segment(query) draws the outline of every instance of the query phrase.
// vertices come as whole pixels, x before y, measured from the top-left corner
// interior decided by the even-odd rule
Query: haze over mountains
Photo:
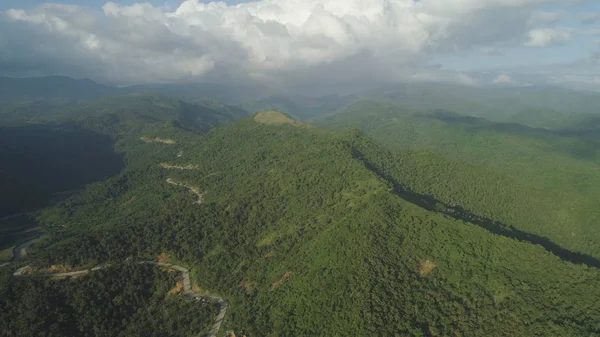
[[[374,99],[391,103],[405,109],[429,111],[438,109],[469,116],[482,117],[493,121],[522,123],[529,126],[552,129],[578,122],[583,118],[591,117],[598,114],[597,108],[600,97],[599,93],[573,90],[554,86],[538,87],[474,87],[461,85],[432,83],[401,83],[376,89],[363,90],[347,94],[315,95],[300,95],[293,92],[262,86],[258,82],[251,85],[235,85],[208,83],[171,84],[155,85],[140,85],[121,87],[102,85],[88,79],[77,80],[62,76],[52,76],[36,78],[22,78],[0,77],[0,94],[5,104],[22,100],[40,101],[77,100],[138,93],[156,93],[175,97],[195,99],[202,98],[214,99],[232,105],[237,105],[250,111],[259,111],[263,109],[276,109],[302,119],[307,119],[336,110],[361,99]]]

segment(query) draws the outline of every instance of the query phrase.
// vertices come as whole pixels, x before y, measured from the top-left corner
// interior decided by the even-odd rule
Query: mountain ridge
[[[600,334],[600,305],[596,299],[600,285],[600,271],[593,233],[584,237],[563,235],[566,231],[589,230],[566,207],[580,202],[573,192],[560,198],[544,188],[556,182],[532,179],[521,184],[532,164],[521,169],[521,176],[506,175],[506,168],[479,165],[478,160],[493,162],[495,156],[467,158],[459,155],[474,139],[515,141],[488,148],[492,151],[517,145],[516,149],[563,158],[560,169],[576,163],[589,165],[590,159],[564,155],[575,144],[549,132],[537,130],[523,138],[520,133],[530,129],[499,127],[491,122],[446,111],[416,111],[400,108],[391,100],[356,101],[316,122],[335,130],[313,127],[276,110],[249,114],[244,110],[211,100],[170,98],[157,94],[136,94],[71,103],[51,110],[33,110],[23,115],[3,115],[0,120],[22,125],[33,123],[67,132],[80,128],[109,137],[125,166],[108,178],[98,180],[34,214],[36,224],[50,233],[22,262],[39,269],[54,266],[82,268],[131,260],[151,261],[166,257],[190,268],[190,286],[197,292],[218,293],[230,303],[222,328],[250,336],[398,335],[415,336],[527,336],[536,335],[579,336]],[[8,304],[2,295],[0,305],[13,308],[5,321],[37,329],[40,317],[15,315],[38,302],[33,297]],[[9,271],[0,270],[0,290],[13,287]],[[94,309],[107,310],[120,299],[94,301]],[[150,326],[146,318],[133,316],[137,326]],[[589,191],[591,186],[570,186],[567,191]],[[543,222],[560,214],[569,221]],[[546,141],[563,147],[549,150],[542,146]],[[112,283],[125,284],[118,276],[110,276]],[[157,313],[173,313],[168,305]],[[523,161],[528,156],[512,156],[513,160]],[[46,289],[34,284],[32,292]],[[71,319],[86,316],[84,311]],[[433,143],[418,143],[426,138]]]
[[[194,266],[192,275],[203,287],[222,294],[231,302],[224,328],[244,332],[249,336],[275,334],[322,335],[340,333],[362,336],[385,332],[418,336],[429,333],[502,336],[507,334],[529,336],[533,331],[577,335],[595,332],[597,304],[588,294],[600,270],[564,261],[540,246],[496,235],[484,229],[399,198],[394,192],[393,182],[368,168],[365,162],[356,158],[356,151],[389,164],[385,151],[381,151],[367,139],[316,128],[298,128],[288,124],[267,125],[256,122],[249,116],[233,124],[214,129],[203,135],[174,130],[156,130],[155,136],[164,138],[169,132],[174,145],[130,143],[126,150],[132,161],[119,177],[97,184],[81,194],[41,215],[39,220],[50,225],[60,218],[70,234],[63,243],[47,247],[33,258],[41,266],[58,260],[71,265],[137,256],[142,257],[164,251]],[[204,201],[198,206],[195,196],[183,189],[164,183],[167,177],[201,189]],[[175,170],[159,167],[161,161],[177,165],[198,165],[194,170]],[[560,296],[560,301],[575,308],[570,312],[551,306],[552,296]],[[574,324],[556,326],[548,322],[560,318]],[[572,274],[585,279],[584,283],[569,280]],[[152,151],[152,158],[140,158],[138,154]],[[549,287],[561,287],[559,292],[543,292]]]
[[[402,109],[393,104],[379,101],[361,101],[313,122],[318,126],[341,130],[356,128],[380,142],[393,152],[388,160],[400,163],[394,167],[398,176],[402,175],[412,190],[425,195],[433,195],[446,204],[460,206],[484,217],[493,219],[527,232],[546,237],[571,250],[600,257],[600,240],[596,237],[594,229],[598,214],[592,204],[600,197],[591,187],[596,180],[600,181],[596,168],[599,156],[595,140],[556,131],[492,122],[479,118],[444,112],[434,114]]]

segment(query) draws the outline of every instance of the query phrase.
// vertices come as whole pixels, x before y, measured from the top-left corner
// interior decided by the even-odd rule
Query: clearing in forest
[[[257,113],[254,119],[256,122],[269,125],[282,125],[287,124],[297,126],[307,127],[311,127],[310,125],[299,121],[295,120],[284,113],[276,111],[265,111]]]
[[[169,259],[170,259],[169,255],[165,253],[161,253],[157,258],[157,262],[162,263],[169,263]]]
[[[254,289],[254,283],[248,280],[245,280],[239,283],[240,287],[242,287],[248,295],[252,294],[252,293]]]
[[[286,272],[285,272],[281,278],[277,281],[272,284],[271,289],[272,290],[273,290],[279,287],[289,280],[292,276],[292,272],[288,272],[290,271]]]
[[[50,265],[52,266],[48,267],[45,273],[51,274],[66,273],[71,271],[73,269],[69,266],[65,265]]]
[[[419,275],[423,277],[428,275],[432,272],[437,268],[437,265],[433,262],[427,259],[422,261],[421,261],[419,269]]]
[[[181,293],[184,287],[184,283],[183,280],[181,280],[176,283],[175,287],[168,292],[167,295],[176,295]]]
[[[189,164],[184,166],[182,165],[177,165],[166,163],[160,163],[159,166],[166,169],[170,169],[187,170],[195,170],[199,169],[199,165],[195,165]]]
[[[157,137],[155,138],[141,137],[140,139],[146,143],[161,143],[171,145],[173,145],[177,143],[172,139],[165,139]]]

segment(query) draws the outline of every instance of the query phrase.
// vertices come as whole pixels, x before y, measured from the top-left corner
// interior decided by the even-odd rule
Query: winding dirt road
[[[13,248],[13,257],[12,261],[15,261],[24,258],[27,254],[27,250],[30,246],[48,236],[46,235],[48,234],[44,234],[39,236],[22,243],[18,245]]]
[[[13,214],[8,216],[2,217],[1,216],[0,221],[2,221],[18,217],[22,216],[28,213],[19,213],[17,214]]]
[[[228,308],[227,302],[223,299],[219,297],[194,293],[191,287],[191,283],[189,274],[189,270],[181,266],[171,264],[152,261],[139,261],[138,264],[148,264],[171,269],[181,272],[183,280],[183,295],[195,299],[209,299],[216,302],[219,308],[219,312],[211,329],[204,337],[215,337],[220,329]],[[12,276],[19,277],[43,277],[64,278],[88,274],[91,272],[107,268],[109,265],[99,266],[90,269],[72,272],[62,273],[52,273],[29,275],[24,273],[30,266],[23,267],[14,272]]]
[[[184,187],[188,189],[192,192],[198,196],[198,201],[197,199],[196,204],[201,205],[203,202],[203,195],[197,188],[180,183],[176,182],[171,178],[169,178],[165,181],[169,184]]]
[[[27,249],[32,245],[38,241],[46,237],[48,234],[43,234],[39,236],[28,240],[19,244],[12,248],[12,252],[13,256],[10,262],[7,262],[0,264],[0,268],[7,266],[20,259],[24,258],[27,254]],[[24,233],[32,231],[37,230],[37,228],[33,228],[19,233]]]

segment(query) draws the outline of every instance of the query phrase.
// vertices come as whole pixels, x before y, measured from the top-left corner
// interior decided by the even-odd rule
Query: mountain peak
[[[258,113],[254,116],[254,121],[260,123],[270,125],[282,125],[287,124],[297,126],[302,126],[307,127],[310,125],[305,123],[298,121],[294,119],[288,115],[282,112],[272,110],[263,111]]]

